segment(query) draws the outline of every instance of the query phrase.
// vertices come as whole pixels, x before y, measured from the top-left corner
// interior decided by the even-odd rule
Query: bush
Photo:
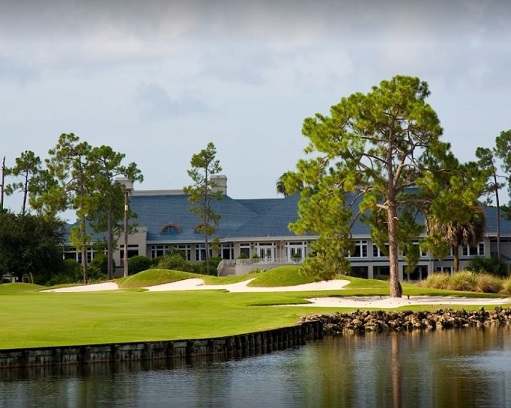
[[[502,286],[503,280],[496,276],[489,274],[476,274],[477,290],[484,293],[498,293],[502,290]]]
[[[477,286],[476,273],[469,271],[462,271],[456,273],[450,277],[448,289],[462,291],[477,291]]]
[[[161,258],[156,268],[163,269],[176,270],[180,271],[189,272],[196,272],[196,267],[193,266],[191,262],[187,261],[180,253],[172,253]]]
[[[500,292],[501,293],[507,295],[511,295],[511,277],[508,277],[502,281],[502,288]]]
[[[50,286],[64,284],[77,283],[82,281],[83,279],[81,264],[73,259],[67,259],[63,261],[63,265],[62,270],[52,275],[50,279],[45,283]]]
[[[140,255],[137,255],[132,257],[128,259],[128,268],[129,274],[135,274],[139,272],[144,271],[148,269],[152,266],[152,259],[148,257]]]
[[[439,273],[434,273],[428,276],[424,281],[420,282],[420,286],[437,289],[449,289],[450,274],[441,272]]]
[[[250,274],[256,274],[264,272],[266,272],[266,269],[262,268],[255,268],[251,270],[247,273]]]
[[[100,281],[106,279],[107,274],[108,270],[108,260],[106,254],[96,254],[92,260],[89,265],[88,272],[88,280],[93,282],[96,281]],[[115,264],[113,266],[115,269]]]
[[[466,269],[479,273],[487,273],[498,276],[507,276],[507,264],[503,261],[495,257],[489,257],[491,258],[483,257],[477,257],[472,259]]]

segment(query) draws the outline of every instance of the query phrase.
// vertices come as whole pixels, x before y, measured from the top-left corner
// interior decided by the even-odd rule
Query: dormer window
[[[213,233],[214,229],[212,226],[204,223],[203,223],[196,225],[193,230],[195,234],[196,233],[204,234],[206,228],[208,229],[208,233]]]
[[[180,225],[170,223],[163,226],[160,230],[160,234],[173,235],[182,233],[182,229],[178,226]]]

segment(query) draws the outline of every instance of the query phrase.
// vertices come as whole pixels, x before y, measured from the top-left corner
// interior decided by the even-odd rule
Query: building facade
[[[298,195],[269,199],[233,199],[227,195],[227,180],[225,176],[217,176],[216,183],[224,194],[222,200],[212,202],[213,211],[222,216],[211,238],[218,242],[218,249],[211,255],[223,258],[219,268],[219,275],[245,274],[254,268],[269,269],[277,265],[301,263],[310,252],[310,245],[318,237],[313,235],[298,236],[289,230],[289,224],[297,220]],[[198,232],[200,221],[190,210],[189,197],[180,190],[133,191],[130,200],[130,209],[138,214],[136,232],[128,236],[128,256],[143,255],[152,258],[163,256],[171,250],[180,250],[188,261],[201,261],[205,259],[204,236]],[[380,248],[372,242],[369,227],[357,221],[353,228],[353,252],[350,256],[351,272],[353,276],[368,278],[386,278],[389,274],[389,261]],[[483,240],[475,247],[460,247],[460,268],[464,267],[476,256],[489,256],[497,252],[496,213],[494,208],[486,207],[487,231]],[[427,252],[422,252],[416,269],[410,276],[406,272],[406,262],[402,254],[399,260],[400,279],[422,280],[435,271],[453,272],[453,254],[443,260],[436,260]],[[511,258],[511,222],[501,219],[500,251],[503,259]],[[124,242],[121,237],[114,255],[115,263],[120,271],[123,267]],[[79,255],[70,250],[65,256],[78,259]],[[89,261],[94,255],[92,248],[88,253]]]

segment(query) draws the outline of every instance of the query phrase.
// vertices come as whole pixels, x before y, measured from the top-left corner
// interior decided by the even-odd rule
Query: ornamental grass
[[[501,294],[510,295],[511,295],[511,277],[508,277],[502,281],[502,288],[500,292]]]

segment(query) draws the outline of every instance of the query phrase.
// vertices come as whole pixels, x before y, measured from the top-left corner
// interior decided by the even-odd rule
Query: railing
[[[225,259],[220,262],[217,268],[217,275],[220,276],[222,271],[226,268],[230,267],[234,267],[236,269],[240,268],[246,271],[253,269],[259,265],[263,266],[268,265],[273,265],[275,266],[289,264],[301,264],[303,261],[303,259],[275,258],[267,257],[269,258],[252,258],[248,259],[226,260]],[[250,266],[254,266],[254,268],[250,268]],[[239,274],[236,271],[235,274]]]
[[[269,257],[265,258],[259,258],[243,259],[239,259],[235,260],[235,265],[242,265],[263,264],[289,264],[287,263],[299,264],[304,260],[302,259],[295,260],[287,258],[274,258]]]

